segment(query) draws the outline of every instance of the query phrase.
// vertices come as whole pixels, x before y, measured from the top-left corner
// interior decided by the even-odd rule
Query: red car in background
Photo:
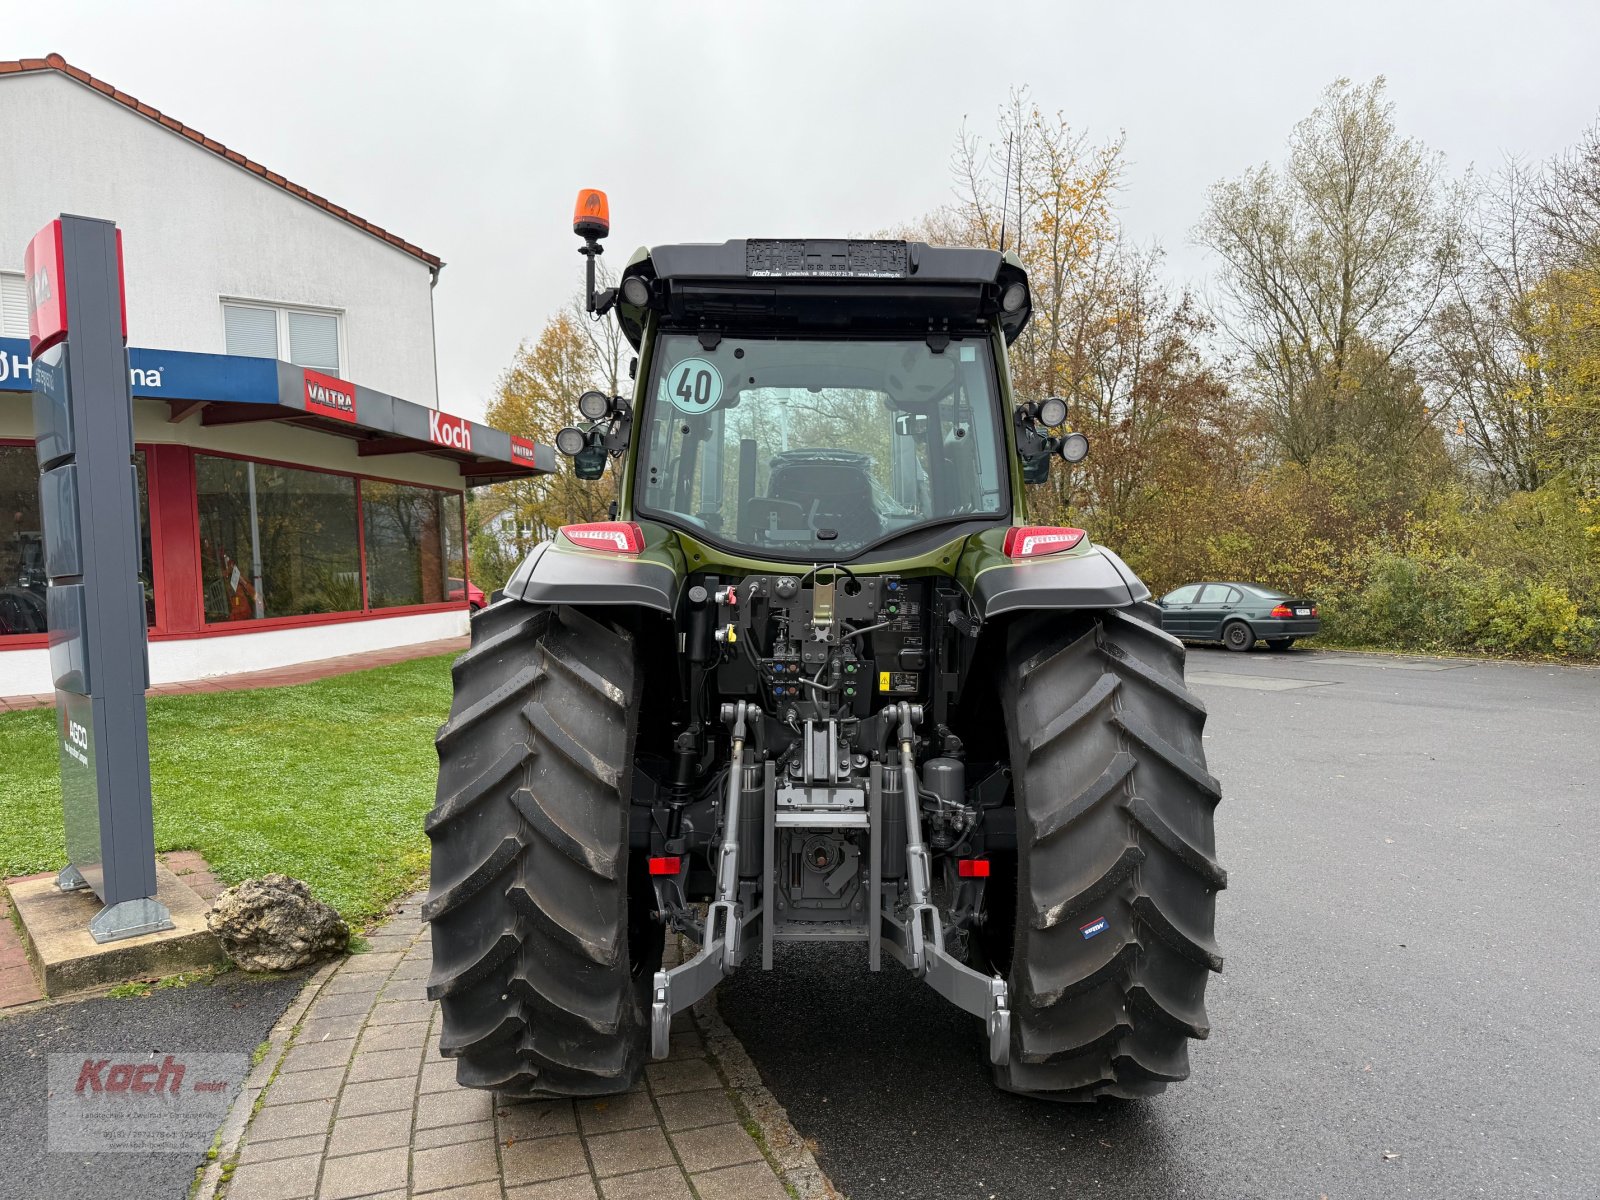
[[[484,593],[477,586],[458,578],[448,578],[447,583],[449,589],[448,600],[457,601],[465,598],[471,611],[475,612],[485,607],[487,601]]]

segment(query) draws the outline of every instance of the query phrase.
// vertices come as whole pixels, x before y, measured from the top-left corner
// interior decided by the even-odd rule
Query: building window
[[[462,548],[462,497],[455,492],[364,480],[361,487],[369,605],[373,609],[445,602],[464,598],[460,581],[464,575]]]
[[[358,611],[362,609],[356,490],[353,478],[246,461],[197,455],[196,466],[205,620],[215,623],[278,617]]]
[[[21,338],[28,336],[28,313],[26,303],[26,286],[24,276],[17,272],[0,272],[0,336],[6,337]]]
[[[236,302],[224,302],[225,352],[230,355],[280,359],[342,378],[341,334],[339,313]]]
[[[0,637],[48,633],[45,597],[46,582],[39,498],[39,478],[36,454],[31,445],[0,445]],[[154,625],[154,589],[149,521],[148,491],[144,451],[136,451],[137,503],[141,539],[140,580],[148,625]]]

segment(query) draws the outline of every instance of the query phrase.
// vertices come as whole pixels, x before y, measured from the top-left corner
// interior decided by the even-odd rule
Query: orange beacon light
[[[597,189],[581,189],[575,205],[573,227],[574,233],[588,240],[604,239],[609,233],[609,208],[606,193]]]

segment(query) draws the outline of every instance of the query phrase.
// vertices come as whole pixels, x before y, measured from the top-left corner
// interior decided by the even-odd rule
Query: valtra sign
[[[437,410],[431,410],[428,415],[428,430],[429,440],[436,445],[471,453],[472,449],[471,423],[464,418],[443,413]]]
[[[341,380],[308,369],[304,373],[304,394],[305,408],[308,414],[327,417],[351,423],[356,423],[356,407],[354,386]]]
[[[537,448],[534,442],[526,438],[513,434],[509,438],[512,460],[531,467],[536,466],[537,454]]]

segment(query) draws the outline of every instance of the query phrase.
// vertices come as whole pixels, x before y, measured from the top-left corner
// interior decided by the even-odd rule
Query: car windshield
[[[636,507],[709,539],[784,559],[847,558],[876,543],[931,523],[1007,513],[1009,505],[998,408],[988,345],[983,339],[953,339],[937,352],[924,340],[790,340],[723,337],[709,350],[700,335],[667,334],[658,339],[643,415]]]

